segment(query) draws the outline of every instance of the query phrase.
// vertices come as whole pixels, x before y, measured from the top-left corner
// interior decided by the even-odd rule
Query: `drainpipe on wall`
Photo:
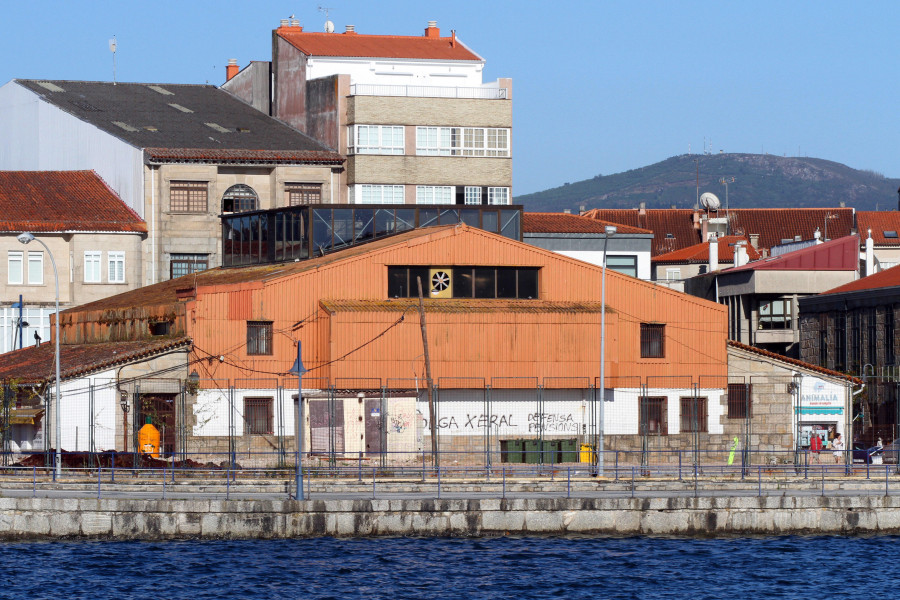
[[[150,284],[156,283],[156,241],[157,237],[156,232],[156,221],[155,198],[156,191],[155,188],[155,180],[156,178],[155,167],[150,166],[151,188],[151,231],[150,235],[151,243],[151,267],[150,271],[151,279]]]

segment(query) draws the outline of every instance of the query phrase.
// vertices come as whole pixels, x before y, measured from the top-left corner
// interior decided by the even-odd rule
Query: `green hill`
[[[700,172],[700,192],[714,192],[724,205],[726,201],[725,186],[718,182],[723,178],[736,180],[728,185],[728,201],[731,208],[802,207],[819,207],[838,206],[840,202],[860,210],[891,210],[897,208],[899,179],[889,179],[873,171],[857,170],[835,162],[813,158],[795,158],[753,154],[723,154],[709,155],[684,155],[673,157],[652,165],[607,176],[598,175],[593,178],[514,198],[514,203],[524,205],[526,211],[560,212],[569,208],[573,213],[594,208],[634,208],[644,201],[647,208],[692,208],[697,201],[697,160]]]

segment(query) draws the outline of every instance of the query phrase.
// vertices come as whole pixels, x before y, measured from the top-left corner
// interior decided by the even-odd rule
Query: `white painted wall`
[[[143,152],[44,101],[37,95],[13,80],[0,87],[0,170],[94,170],[120,197],[129,206],[143,217]]]
[[[651,257],[649,252],[618,252],[610,251],[608,256],[624,255],[637,256],[637,266],[638,278],[649,281],[651,278]],[[569,251],[562,250],[554,252],[582,261],[599,266],[603,264],[604,251]]]
[[[484,61],[475,61],[471,62],[405,59],[376,59],[337,57],[310,57],[307,63],[307,80],[339,74],[350,74],[351,84],[416,85],[462,87],[481,87]]]
[[[95,451],[115,450],[116,426],[116,410],[118,399],[115,383],[115,371],[109,370],[92,375],[62,382],[60,407],[62,450],[67,452],[76,451],[90,451],[90,446],[92,409],[93,409],[94,447]],[[55,415],[50,414],[50,419],[44,418],[44,430],[51,440],[55,438]],[[93,384],[93,407],[90,397]]]
[[[231,412],[231,424],[233,436],[244,436],[244,397],[271,397],[273,401],[273,434],[294,437],[295,409],[290,390],[286,390],[279,396],[277,389],[235,389],[233,399],[229,401],[229,389],[217,389],[213,390],[200,390],[193,407],[196,423],[193,427],[192,436],[229,436],[229,412]],[[307,448],[309,443],[307,435]]]
[[[604,432],[608,435],[640,435],[639,397],[645,394],[649,397],[666,397],[668,435],[680,434],[680,398],[694,395],[694,391],[690,389],[648,388],[645,392],[637,388],[617,388],[612,393],[612,402],[607,402],[605,410],[605,423]],[[708,434],[722,434],[724,430],[723,422],[724,408],[721,401],[725,391],[721,389],[699,389],[698,396],[707,398],[707,412]]]

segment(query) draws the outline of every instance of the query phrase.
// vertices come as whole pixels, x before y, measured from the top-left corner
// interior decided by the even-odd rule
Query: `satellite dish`
[[[706,192],[700,195],[700,204],[705,208],[711,210],[718,210],[721,205],[719,198],[715,194],[708,192]]]
[[[331,20],[327,20],[324,25],[324,29],[326,33],[333,33],[334,31],[334,24]]]

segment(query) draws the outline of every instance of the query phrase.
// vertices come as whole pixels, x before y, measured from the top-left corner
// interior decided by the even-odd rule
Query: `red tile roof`
[[[163,148],[145,148],[145,153],[149,161],[156,163],[169,162],[214,161],[220,163],[241,163],[291,164],[302,163],[329,164],[340,164],[344,163],[344,157],[337,152],[304,150],[288,151],[243,149]]]
[[[184,337],[179,338],[153,339],[138,341],[129,341],[95,344],[60,345],[60,370],[62,379],[69,379],[152,356],[166,351],[182,347],[187,348],[191,345],[191,339]],[[55,377],[55,345],[50,343],[39,345],[0,354],[0,381],[13,379],[24,384],[38,384],[50,381]]]
[[[29,231],[34,232],[97,231],[146,233],[147,229],[145,222],[117,196],[94,171],[0,171],[0,231],[11,232]]]
[[[827,221],[828,238],[834,239],[850,235],[854,225],[853,208],[804,208],[748,209],[730,209],[729,214],[731,233],[735,235],[759,234],[758,248],[767,249],[780,244],[785,239],[792,239],[798,235],[805,240],[812,240],[817,227],[824,236]],[[651,254],[655,256],[692,246],[702,241],[700,226],[694,227],[694,209],[593,209],[583,214],[589,217],[649,229],[655,233]],[[720,216],[725,217],[725,211],[719,211]],[[696,211],[699,219],[701,211]]]
[[[807,270],[830,271],[857,271],[859,267],[859,238],[854,235],[840,238],[791,252],[782,255],[748,263],[742,266],[728,269],[724,272],[767,270]]]
[[[868,237],[868,231],[871,230],[871,235],[875,245],[886,246],[900,246],[900,212],[896,211],[861,211],[857,213],[857,219],[858,231],[861,239],[864,240]],[[884,233],[889,231],[893,233],[893,237],[887,238]]]
[[[856,377],[808,363],[797,359],[786,357],[782,355],[738,342],[733,340],[728,340],[728,346],[749,352],[808,370],[820,373],[831,377],[840,378],[849,381],[854,384],[860,385],[864,382]]]
[[[707,263],[709,259],[709,243],[701,243],[689,247],[651,258],[652,263]],[[749,260],[758,260],[761,255],[749,244],[749,240],[742,236],[724,236],[718,239],[718,260],[726,262],[734,262],[734,250],[736,242],[741,241],[748,242],[745,246]]]
[[[820,296],[850,292],[896,287],[900,287],[900,265],[881,271],[869,276],[861,278],[833,289],[823,292]]]
[[[364,35],[353,33],[336,33],[304,32],[300,27],[281,27],[276,30],[276,34],[309,56],[354,57],[399,58],[445,60],[479,61],[483,59],[473,52],[454,37],[398,36],[388,35]]]
[[[523,217],[523,233],[586,233],[605,234],[605,226],[610,225],[616,225],[617,233],[628,234],[653,234],[652,231],[628,225],[621,225],[581,216],[564,213],[554,213],[524,212]]]

